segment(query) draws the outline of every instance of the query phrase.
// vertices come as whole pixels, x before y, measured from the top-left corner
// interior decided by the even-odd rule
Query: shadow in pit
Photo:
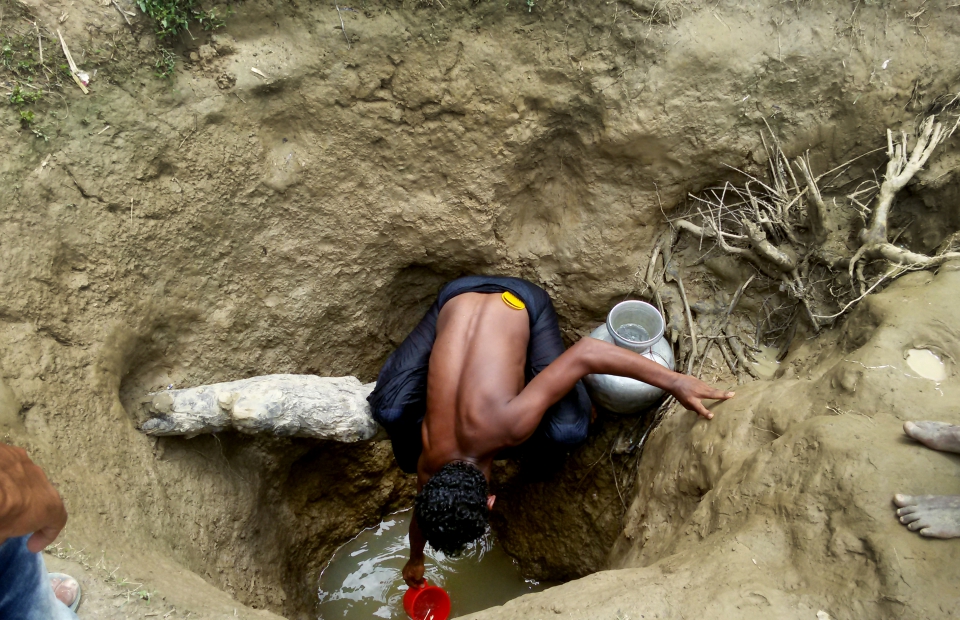
[[[586,443],[548,468],[536,459],[524,458],[496,462],[492,484],[497,501],[490,521],[497,538],[507,552],[518,560],[525,577],[552,582],[569,581],[606,568],[608,555],[620,531],[626,506],[624,502],[636,479],[636,442],[630,440],[645,428],[638,416],[621,416],[600,410]]]
[[[348,444],[302,439],[281,439],[228,432],[186,439],[181,437],[158,438],[156,468],[170,480],[159,513],[166,515],[164,525],[154,534],[169,546],[176,559],[246,605],[278,612],[289,618],[316,618],[316,587],[322,567],[337,548],[365,528],[375,525],[387,514],[411,506],[416,482],[395,466],[389,441]]]

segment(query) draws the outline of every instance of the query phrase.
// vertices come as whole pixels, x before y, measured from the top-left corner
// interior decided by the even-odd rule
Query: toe
[[[956,537],[940,526],[929,526],[921,529],[918,533],[922,536],[932,538],[951,538]]]
[[[70,607],[76,598],[79,590],[79,583],[73,578],[68,576],[64,578],[57,578],[51,579],[51,585],[58,600]]]
[[[899,507],[904,507],[910,505],[915,504],[913,497],[901,494],[895,494],[893,498],[894,503]]]
[[[899,521],[903,524],[909,524],[914,522],[920,519],[921,515],[914,513],[910,513],[912,514],[908,514],[900,516]]]
[[[904,516],[909,515],[917,511],[920,507],[913,505],[909,505],[904,507],[896,509],[897,516]]]
[[[929,527],[929,524],[921,519],[917,518],[917,519],[907,524],[908,529],[912,531],[917,531]]]
[[[914,434],[918,428],[917,424],[911,421],[905,421],[903,425],[903,430],[905,434],[911,437],[914,437]]]

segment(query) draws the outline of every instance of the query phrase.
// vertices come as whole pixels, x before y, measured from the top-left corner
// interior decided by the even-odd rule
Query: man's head
[[[443,466],[425,485],[415,499],[415,515],[421,532],[432,547],[448,555],[457,555],[471,542],[481,537],[485,532],[494,497],[487,495],[487,482],[483,473],[474,465],[459,460]]]

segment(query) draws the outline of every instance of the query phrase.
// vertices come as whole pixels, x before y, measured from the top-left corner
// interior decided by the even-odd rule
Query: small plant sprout
[[[162,78],[171,78],[175,72],[176,66],[176,55],[170,50],[166,48],[160,48],[160,55],[155,64],[155,76]]]

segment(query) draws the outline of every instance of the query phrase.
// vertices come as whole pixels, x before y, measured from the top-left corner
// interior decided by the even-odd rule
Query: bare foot
[[[927,421],[914,422],[906,421],[903,426],[905,434],[914,439],[935,450],[956,453],[960,453],[960,426],[953,425],[941,422]]]
[[[896,513],[900,521],[912,531],[917,531],[921,536],[946,539],[960,537],[960,496],[909,496],[898,494],[894,496],[894,503],[899,507]]]
[[[50,583],[58,600],[68,607],[72,608],[74,602],[78,596],[80,588],[79,583],[73,578],[60,573],[50,576]]]

